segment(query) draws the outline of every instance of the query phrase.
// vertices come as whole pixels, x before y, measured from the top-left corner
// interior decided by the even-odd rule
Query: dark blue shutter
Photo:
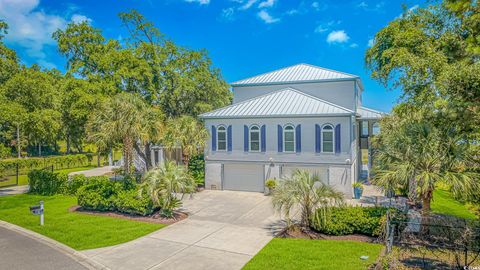
[[[249,129],[247,125],[244,125],[244,151],[247,152],[249,151]]]
[[[281,125],[278,125],[278,152],[283,152],[283,129]]]
[[[231,152],[232,150],[232,127],[230,124],[227,129],[227,151]]]
[[[339,124],[337,124],[335,128],[335,153],[340,153],[341,151],[341,125]]]
[[[319,125],[317,123],[315,126],[315,151],[316,153],[320,153],[321,151],[321,129]]]
[[[299,153],[301,152],[301,125],[299,125],[301,124],[297,125],[296,130],[296,152]]]
[[[266,126],[264,125],[262,125],[261,130],[261,152],[266,152]]]
[[[216,135],[217,135],[216,131],[216,127],[214,126],[212,126],[211,128],[211,132],[212,144],[211,142],[212,151],[216,151],[216,140],[217,142]]]

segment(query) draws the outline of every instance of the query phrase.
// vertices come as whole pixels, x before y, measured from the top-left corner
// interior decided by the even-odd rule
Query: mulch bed
[[[73,206],[68,209],[69,212],[78,212],[84,214],[100,216],[105,216],[118,218],[137,221],[162,224],[169,225],[175,223],[184,219],[188,217],[187,213],[176,211],[174,213],[174,218],[164,218],[157,212],[151,215],[147,216],[130,215],[128,214],[109,211],[105,212],[86,210],[82,209],[81,206]]]
[[[308,228],[302,228],[298,226],[294,226],[285,229],[278,233],[276,237],[283,238],[299,238],[306,239],[329,240],[345,240],[361,242],[373,243],[377,243],[378,239],[374,237],[364,235],[356,234],[349,235],[339,236],[326,235],[310,229]]]

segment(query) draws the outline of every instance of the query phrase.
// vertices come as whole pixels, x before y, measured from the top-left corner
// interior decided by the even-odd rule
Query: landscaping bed
[[[91,215],[98,216],[104,216],[117,218],[144,222],[161,224],[168,225],[175,223],[184,219],[188,217],[188,214],[178,211],[174,211],[174,218],[167,218],[162,216],[157,212],[147,216],[134,215],[130,214],[116,212],[110,211],[104,211],[104,212],[89,210],[82,209],[82,206],[74,205],[67,210],[70,212],[74,212]]]

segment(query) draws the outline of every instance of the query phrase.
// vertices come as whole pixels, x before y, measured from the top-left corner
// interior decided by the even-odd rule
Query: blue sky
[[[364,54],[373,35],[390,21],[401,14],[403,3],[409,8],[414,8],[423,2],[406,0],[398,1],[377,0],[326,1],[314,0],[305,1],[279,0],[168,0],[163,1],[147,0],[91,0],[73,1],[43,0],[0,0],[0,17],[10,24],[10,32],[6,39],[7,44],[16,50],[25,64],[29,65],[37,63],[45,67],[65,70],[65,59],[57,54],[55,42],[51,38],[51,33],[58,28],[64,28],[68,22],[87,20],[95,27],[100,28],[106,37],[120,39],[127,36],[117,17],[117,13],[134,8],[150,20],[168,37],[178,44],[194,49],[206,48],[216,67],[220,68],[226,81],[231,82],[258,74],[298,63],[307,63],[358,75],[362,78],[365,88],[362,103],[366,106],[388,112],[399,97],[399,91],[388,90],[370,78],[370,74],[364,67]]]

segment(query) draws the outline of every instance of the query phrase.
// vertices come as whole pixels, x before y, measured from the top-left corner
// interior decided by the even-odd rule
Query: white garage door
[[[235,164],[224,164],[224,170],[223,189],[228,190],[246,191],[263,192],[264,190],[264,170],[263,165]]]
[[[306,166],[284,166],[283,165],[282,170],[281,174],[283,178],[285,176],[289,176],[297,169],[302,170],[306,170],[312,174],[316,173],[320,178],[320,180],[324,183],[328,184],[329,183],[328,178],[328,170],[326,167]]]

